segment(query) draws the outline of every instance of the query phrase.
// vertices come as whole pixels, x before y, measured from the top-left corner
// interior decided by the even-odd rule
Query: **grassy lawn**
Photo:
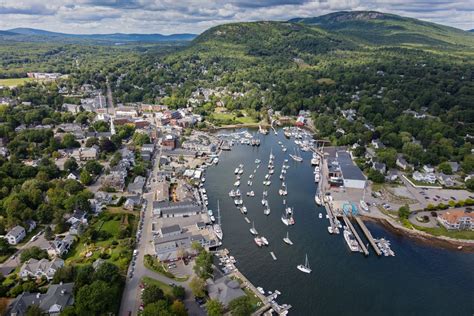
[[[417,229],[426,232],[435,236],[444,236],[452,238],[471,240],[474,240],[474,231],[452,231],[448,230],[444,227],[429,228],[415,225],[412,225]]]
[[[91,220],[89,229],[79,239],[75,246],[67,255],[66,263],[70,264],[79,265],[91,264],[96,260],[100,258],[104,259],[109,262],[115,264],[125,273],[132,256],[133,242],[133,238],[135,231],[135,216],[127,213],[117,214],[104,213],[99,218]],[[131,233],[123,233],[127,231]]]
[[[260,299],[249,289],[247,288],[243,288],[243,290],[246,294],[253,308],[253,311],[255,311],[262,307],[262,303]]]
[[[178,282],[184,282],[188,280],[189,279],[189,275],[179,276],[177,276],[170,272],[163,263],[159,261],[150,255],[146,255],[144,259],[144,266],[148,269],[155,272],[165,276]]]
[[[24,84],[26,82],[30,82],[34,80],[35,79],[29,78],[11,78],[9,79],[0,79],[0,86],[14,87],[17,86]]]
[[[226,113],[214,112],[211,116],[211,118],[224,124],[248,124],[257,123],[257,120],[249,116],[245,116],[245,114],[243,111],[244,116],[239,117],[238,118],[236,113],[232,112],[233,113]]]
[[[168,284],[165,283],[155,279],[148,277],[143,277],[140,281],[146,285],[156,285],[160,287],[164,294],[170,297],[174,297],[173,292],[173,287]]]

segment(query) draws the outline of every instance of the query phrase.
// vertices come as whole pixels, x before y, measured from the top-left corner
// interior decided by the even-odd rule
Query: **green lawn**
[[[448,230],[444,227],[429,228],[416,225],[412,225],[418,230],[426,232],[435,236],[445,236],[447,237],[459,239],[474,240],[474,231],[466,231],[468,230],[460,231],[454,230],[452,231]]]
[[[237,117],[237,114],[233,112],[231,113],[221,113],[215,112],[211,114],[211,118],[214,120],[224,124],[250,124],[257,123],[257,120],[249,116],[245,116]]]
[[[173,292],[173,287],[168,284],[165,283],[155,279],[148,277],[143,277],[140,281],[146,285],[156,285],[160,287],[164,294],[170,297],[174,297]]]
[[[252,306],[254,310],[255,311],[262,307],[262,303],[260,299],[249,289],[247,288],[243,288],[243,290],[246,294],[249,299]]]
[[[9,79],[0,79],[0,86],[14,87],[17,86],[24,84],[26,82],[30,82],[34,80],[35,79],[29,78],[11,78]]]
[[[104,259],[116,265],[124,272],[126,271],[132,256],[133,242],[133,238],[129,237],[120,238],[120,233],[128,227],[131,231],[131,236],[135,235],[135,216],[127,213],[119,214],[109,214],[105,212],[97,219],[91,221],[89,231],[80,238],[73,249],[67,255],[66,263],[77,265],[91,264],[96,260],[100,258]],[[98,238],[92,238],[90,232],[99,235],[105,232],[106,240],[102,237]]]

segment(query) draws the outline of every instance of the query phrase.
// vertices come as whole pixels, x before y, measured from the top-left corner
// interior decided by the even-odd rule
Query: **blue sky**
[[[0,30],[18,27],[29,27],[69,33],[160,33],[164,34],[179,33],[199,33],[218,24],[241,21],[272,20],[285,20],[296,17],[316,16],[342,10],[374,10],[407,16],[464,29],[474,29],[474,0],[318,0],[218,0],[212,1],[198,0],[38,0],[0,0]]]

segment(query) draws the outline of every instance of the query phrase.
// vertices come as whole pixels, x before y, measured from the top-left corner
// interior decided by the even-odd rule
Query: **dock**
[[[382,253],[381,250],[380,250],[375,241],[373,237],[368,229],[364,223],[360,218],[356,216],[355,218],[358,224],[364,233],[366,237],[369,241],[371,245],[379,257]]]
[[[273,251],[271,252],[270,253],[270,254],[275,262],[277,260],[277,258],[274,253]]]
[[[244,218],[246,222],[250,224],[251,223],[249,219],[246,217]]]
[[[362,241],[358,233],[346,215],[343,215],[343,219],[347,227],[349,227],[351,231],[355,237],[361,248],[362,249],[365,256],[368,256],[369,253],[367,248],[365,244]]]

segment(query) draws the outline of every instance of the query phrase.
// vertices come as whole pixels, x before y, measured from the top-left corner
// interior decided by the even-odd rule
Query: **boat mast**
[[[221,225],[220,210],[219,204],[219,200],[217,201],[218,215],[218,222],[219,226]]]

